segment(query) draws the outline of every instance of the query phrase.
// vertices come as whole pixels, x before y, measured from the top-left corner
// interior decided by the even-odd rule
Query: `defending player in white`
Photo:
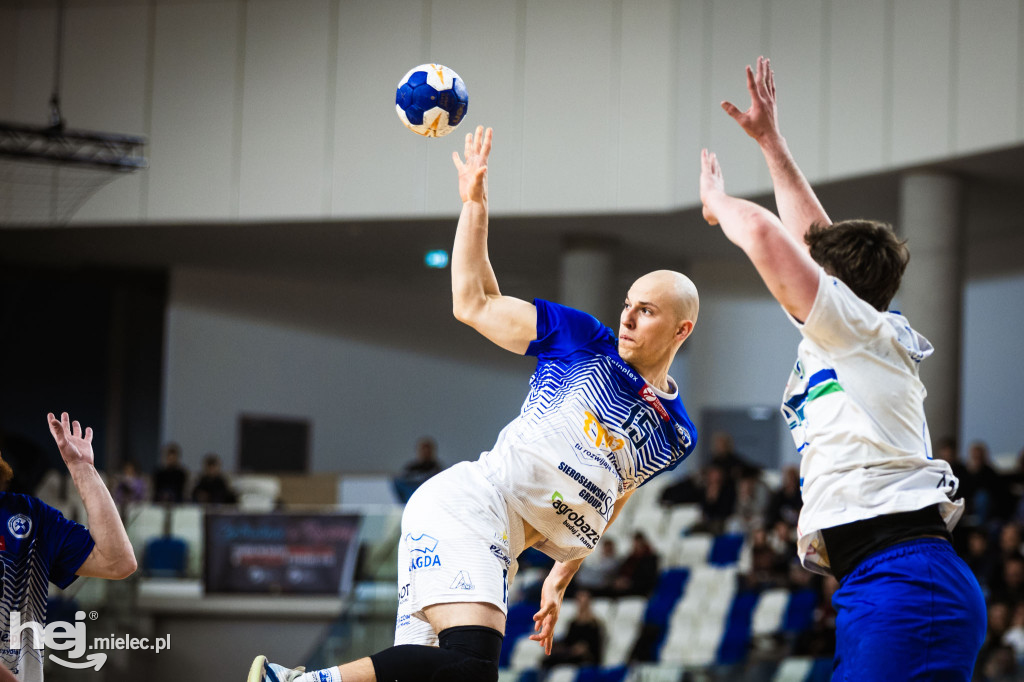
[[[488,258],[487,164],[493,131],[480,128],[466,138],[464,155],[453,154],[463,206],[452,255],[453,308],[455,316],[504,349],[539,358],[521,413],[502,430],[493,448],[476,461],[460,463],[430,479],[414,493],[404,512],[399,557],[399,604],[394,647],[341,666],[308,673],[274,664],[259,655],[250,669],[249,682],[479,682],[496,681],[507,612],[507,592],[516,572],[518,554],[534,546],[557,561],[544,583],[533,638],[549,653],[563,595],[573,575],[634,491],[653,476],[677,466],[695,447],[696,434],[668,368],[697,321],[698,297],[692,281],[677,272],[657,271],[641,277],[630,287],[620,316],[619,336],[586,313],[542,300],[526,301],[502,295]]]
[[[862,220],[832,223],[791,156],[777,124],[774,76],[767,60],[759,58],[756,69],[746,68],[751,107],[745,112],[726,102],[722,106],[761,147],[772,177],[780,218],[758,205],[727,195],[720,163],[713,153],[702,151],[700,188],[704,217],[746,253],[767,286],[802,335],[797,362],[785,390],[782,409],[801,457],[801,489],[804,502],[798,525],[798,554],[806,569],[837,576],[841,586],[834,596],[837,638],[833,680],[969,680],[987,628],[984,600],[974,576],[952,549],[950,532],[963,512],[962,500],[953,501],[958,483],[946,461],[932,459],[923,403],[926,393],[917,369],[934,349],[899,313],[887,311],[909,259],[906,247],[886,224]]]

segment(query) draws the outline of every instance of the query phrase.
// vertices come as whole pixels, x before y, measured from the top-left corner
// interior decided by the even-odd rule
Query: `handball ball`
[[[417,134],[427,137],[439,137],[447,135],[461,123],[468,109],[468,94],[464,83],[457,73],[447,67],[437,64],[424,64],[411,69],[399,82],[396,94],[396,113],[405,126]]]

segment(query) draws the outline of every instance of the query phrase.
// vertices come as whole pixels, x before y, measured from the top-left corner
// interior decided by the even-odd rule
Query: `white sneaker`
[[[291,682],[301,676],[305,671],[304,667],[300,667],[293,669],[284,668],[283,666],[268,662],[266,656],[260,655],[255,658],[252,664],[248,675],[247,682]]]

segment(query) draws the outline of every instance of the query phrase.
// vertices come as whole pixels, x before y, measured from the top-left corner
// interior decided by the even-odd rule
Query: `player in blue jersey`
[[[3,585],[0,613],[1,660],[5,669],[11,671],[23,682],[43,682],[43,642],[36,640],[32,628],[46,625],[46,599],[48,582],[65,589],[80,576],[122,579],[132,574],[136,568],[134,552],[112,498],[95,468],[91,428],[82,429],[78,421],[71,422],[66,412],[58,419],[52,414],[48,415],[49,428],[88,513],[90,528],[67,519],[59,511],[32,497],[0,491],[0,575]],[[0,459],[0,490],[4,490],[12,477],[10,467]],[[11,625],[12,619],[21,626],[16,630]]]
[[[456,317],[499,346],[516,353],[536,356],[538,360],[521,413],[503,429],[492,449],[473,462],[461,462],[430,479],[415,492],[404,510],[399,558],[399,604],[394,647],[341,666],[308,673],[282,667],[258,656],[250,669],[249,682],[492,682],[498,679],[497,664],[505,628],[508,590],[517,570],[517,555],[532,546],[557,560],[544,582],[533,638],[549,653],[563,595],[573,575],[635,490],[651,478],[678,465],[695,447],[697,433],[683,406],[678,385],[667,373],[677,351],[692,331],[698,312],[698,293],[690,280],[677,272],[659,271],[642,276],[629,288],[620,318],[618,335],[586,313],[543,300],[526,301],[501,294],[488,257],[487,161],[493,132],[480,128],[466,139],[464,157],[454,154],[463,206],[452,255],[453,310]]]
[[[832,680],[969,680],[986,631],[984,599],[974,575],[952,549],[950,532],[963,512],[963,500],[954,500],[958,484],[947,462],[932,458],[923,402],[926,393],[918,375],[918,365],[932,353],[932,345],[900,314],[888,310],[909,258],[906,247],[886,224],[863,220],[832,223],[794,161],[777,124],[774,77],[767,59],[759,58],[756,69],[746,68],[751,107],[745,112],[726,102],[723,107],[760,146],[772,176],[780,218],[756,204],[727,195],[716,155],[703,151],[700,189],[705,218],[745,251],[767,286],[802,335],[797,361],[784,394],[783,410],[801,457],[801,491],[803,503],[798,526],[798,554],[806,569],[835,576],[841,583],[831,602],[836,609],[836,650]]]

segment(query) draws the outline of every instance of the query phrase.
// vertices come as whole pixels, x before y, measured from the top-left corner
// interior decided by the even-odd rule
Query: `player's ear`
[[[678,342],[684,341],[690,334],[694,326],[693,322],[689,320],[682,320],[677,326],[675,337]]]

